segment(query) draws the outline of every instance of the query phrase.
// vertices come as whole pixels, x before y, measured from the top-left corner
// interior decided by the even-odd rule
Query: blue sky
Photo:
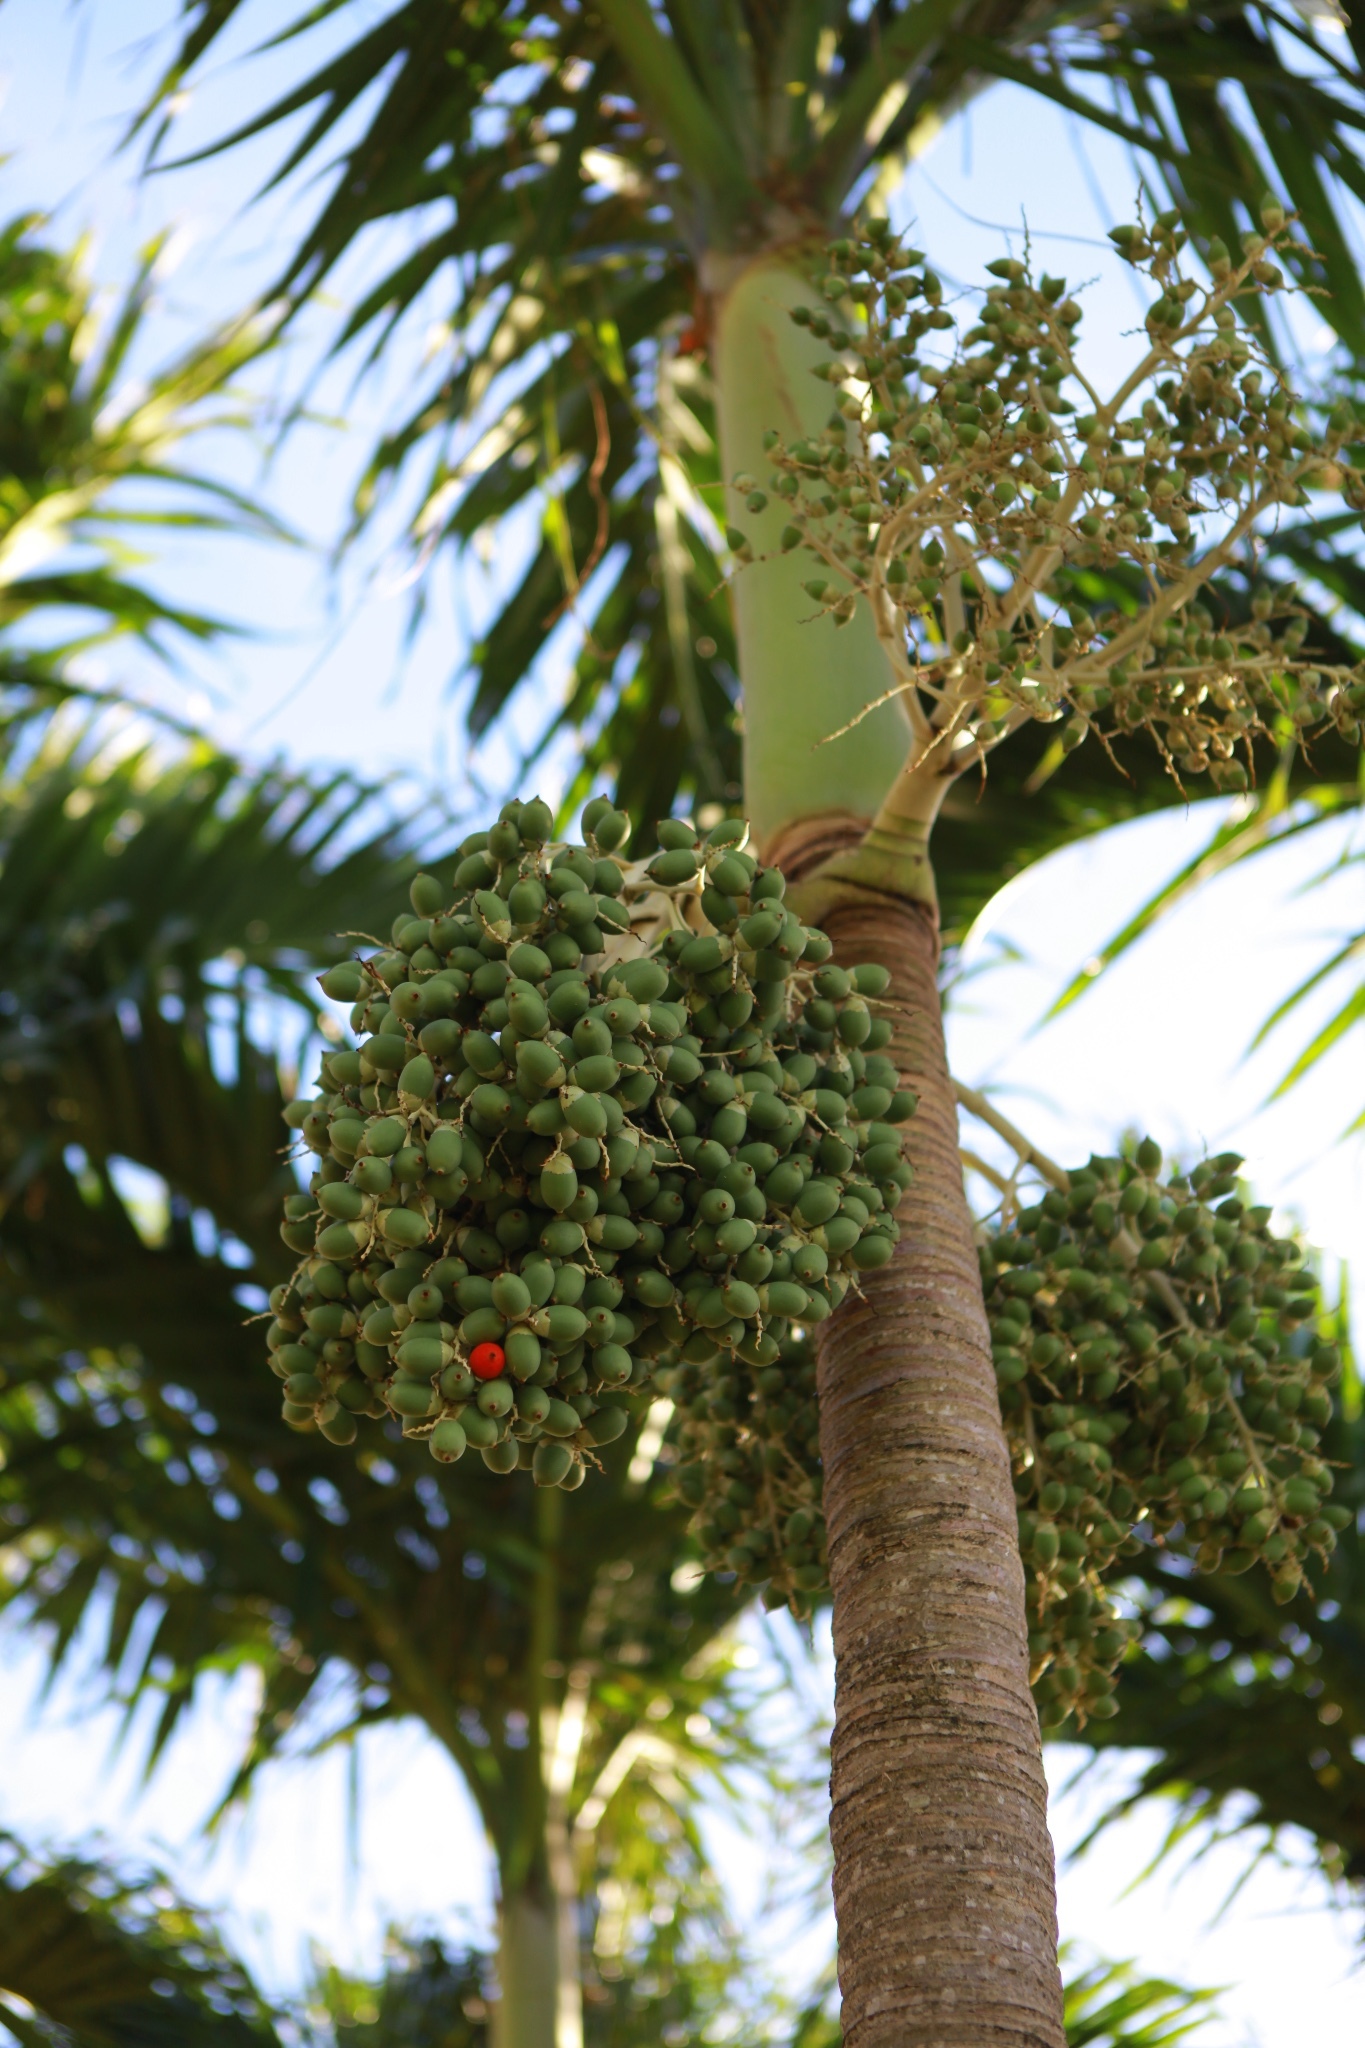
[[[1359,926],[1359,888],[1352,869],[1304,897],[1301,888],[1351,842],[1331,827],[1292,856],[1233,874],[1194,900],[1059,1022],[1037,1028],[1054,995],[1156,884],[1205,840],[1222,805],[1133,825],[1028,873],[1002,897],[968,947],[973,969],[950,1009],[951,1058],[963,1079],[999,1089],[1002,1105],[1054,1156],[1073,1160],[1138,1124],[1172,1148],[1244,1149],[1256,1184],[1335,1258],[1354,1260],[1360,1298],[1365,1150],[1334,1139],[1362,1103],[1359,1058],[1340,1057],[1282,1104],[1261,1107],[1298,1042],[1286,1033],[1251,1060],[1244,1053],[1258,1022],[1340,931]],[[354,362],[321,368],[310,390],[311,419],[280,440],[272,428],[252,450],[219,444],[212,460],[263,496],[303,538],[298,550],[194,541],[165,552],[156,574],[180,599],[244,619],[256,637],[195,658],[180,681],[121,653],[108,677],[189,714],[245,752],[400,776],[461,814],[508,784],[516,743],[501,735],[471,754],[458,729],[462,657],[507,566],[437,564],[426,625],[405,651],[405,559],[392,518],[336,569],[330,559],[367,446],[403,398],[432,339],[419,320],[375,376],[356,382]],[[396,1729],[367,1736],[362,1755],[359,1868],[347,1874],[344,1765],[334,1756],[274,1773],[266,1800],[206,1849],[194,1832],[225,1769],[244,1702],[225,1682],[212,1691],[149,1791],[138,1789],[136,1740],[110,1762],[108,1716],[89,1724],[78,1686],[37,1710],[34,1661],[7,1639],[0,1675],[0,1822],[68,1841],[99,1825],[115,1840],[162,1850],[199,1895],[226,1905],[232,1930],[271,1985],[297,1984],[312,1940],[344,1959],[372,1962],[388,1916],[488,1914],[488,1869],[459,1781],[424,1734]],[[143,182],[134,151],[114,153],[130,111],[164,59],[175,0],[89,0],[58,10],[51,0],[7,0],[0,13],[6,208],[53,211],[63,237],[89,230],[95,274],[116,283],[154,232],[173,231],[152,345],[166,351],[264,289],[316,196],[303,178],[251,205],[277,157],[275,140]],[[1230,1984],[1227,2026],[1208,2043],[1333,2048],[1360,2039],[1365,1994],[1346,1978],[1354,1929],[1313,1878],[1267,1866],[1210,1932],[1209,1921],[1236,1875],[1237,1851],[1215,1850],[1171,1893],[1166,1876],[1118,1898],[1155,1844],[1161,1816],[1148,1813],[1118,1831],[1062,1885],[1063,1931],[1159,1971]],[[1084,280],[1095,363],[1119,362],[1138,307],[1103,230],[1131,212],[1137,172],[1122,151],[1012,89],[996,89],[949,125],[896,203],[945,277],[971,283],[1025,220],[1048,265]],[[176,123],[176,147],[188,152],[223,131],[381,6],[350,10],[294,48],[250,58],[253,42],[289,16],[276,2],[252,6]],[[286,351],[255,374],[281,400],[320,359],[336,306],[311,313]],[[716,1817],[714,1831],[741,1900],[757,1898],[763,1858]],[[525,736],[563,681],[563,646],[543,666],[512,723]],[[1094,1793],[1058,1791],[1054,1817],[1061,1843],[1078,1840]],[[332,286],[341,301],[364,273],[364,253]],[[1324,344],[1311,316],[1298,331],[1310,361]],[[1075,1759],[1054,1753],[1059,1789]]]

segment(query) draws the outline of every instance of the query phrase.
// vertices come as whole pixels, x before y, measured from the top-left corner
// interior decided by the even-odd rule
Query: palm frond
[[[0,2025],[27,2048],[47,2048],[56,2039],[78,2048],[216,2048],[279,2048],[281,2035],[242,1966],[226,1951],[211,1925],[178,1898],[162,1872],[124,1869],[80,1855],[40,1860],[11,1835],[0,1835]]]
[[[78,1145],[96,1162],[125,1157],[158,1174],[191,1206],[204,1208],[269,1261],[275,1254],[274,1201],[287,1183],[274,1061],[253,1041],[249,1013],[267,999],[286,1001],[312,1028],[319,1004],[311,973],[351,949],[345,931],[386,929],[405,900],[411,831],[375,821],[375,792],[346,777],[317,782],[276,768],[249,774],[203,742],[172,748],[153,731],[132,744],[102,721],[49,715],[41,692],[14,694],[0,736],[0,854],[7,878],[0,918],[0,1096],[5,1134],[1,1150],[8,1199],[22,1199],[27,1175],[63,1146]]]
[[[124,377],[128,354],[145,327],[164,244],[149,245],[131,284],[107,319],[101,318],[81,253],[54,249],[40,239],[45,221],[30,213],[0,229],[0,630],[33,625],[46,615],[72,613],[83,622],[67,651],[96,639],[131,633],[167,655],[166,628],[202,640],[224,630],[224,623],[167,602],[131,578],[128,535],[167,526],[215,524],[277,540],[288,536],[279,522],[240,492],[182,468],[179,458],[186,439],[213,427],[246,425],[251,409],[231,380],[271,342],[271,323],[252,316],[211,335],[138,383]],[[151,498],[124,508],[120,486],[151,486]]]
[[[1166,1980],[1142,1977],[1132,1963],[1097,1962],[1064,1977],[1064,2016],[1068,2048],[1170,2048],[1198,2031],[1214,2014],[1215,1991],[1189,1988]],[[1062,1950],[1063,1971],[1071,1953],[1066,1945]]]

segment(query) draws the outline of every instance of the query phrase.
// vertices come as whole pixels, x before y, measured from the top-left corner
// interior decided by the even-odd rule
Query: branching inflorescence
[[[1356,511],[1365,506],[1365,472],[1354,466],[1355,413],[1342,403],[1315,429],[1244,315],[1284,285],[1273,255],[1292,239],[1292,224],[1268,201],[1237,262],[1217,240],[1204,253],[1211,282],[1186,274],[1187,239],[1172,216],[1112,231],[1122,255],[1155,289],[1139,360],[1107,400],[1090,384],[1076,352],[1081,310],[1062,279],[1034,279],[1026,262],[998,260],[978,318],[941,367],[924,358],[936,332],[955,328],[937,277],[879,221],[864,240],[833,242],[819,286],[830,311],[798,306],[791,315],[830,348],[817,369],[841,394],[819,439],[767,439],[774,468],[765,491],[753,477],[735,479],[757,512],[772,491],[791,506],[781,545],[813,552],[823,569],[804,586],[821,609],[844,621],[867,599],[914,732],[904,775],[942,782],[976,765],[1027,719],[1062,722],[1060,749],[1147,730],[1178,780],[1208,773],[1218,790],[1246,787],[1255,735],[1325,730],[1359,741],[1365,671],[1313,661],[1292,586],[1257,591],[1248,623],[1219,622],[1200,595],[1231,566],[1255,569],[1284,510],[1332,488]],[[1097,571],[1110,595],[1096,612]],[[729,540],[743,558],[746,537],[732,528]]]

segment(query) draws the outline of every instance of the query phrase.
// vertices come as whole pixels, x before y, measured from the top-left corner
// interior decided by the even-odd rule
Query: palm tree
[[[549,633],[560,592],[591,613],[568,715],[599,718],[614,758],[653,761],[660,722],[681,727],[680,778],[636,767],[629,793],[659,803],[671,780],[724,806],[740,799],[733,740],[713,741],[718,698],[743,688],[743,801],[761,845],[807,872],[861,840],[905,751],[905,727],[870,614],[861,609],[836,644],[829,619],[805,625],[798,557],[779,553],[782,511],[755,506],[745,531],[760,560],[733,587],[733,639],[713,627],[712,572],[723,554],[706,483],[767,469],[762,431],[819,435],[812,346],[786,315],[818,306],[807,274],[811,252],[932,118],[986,76],[1011,76],[1123,134],[1155,161],[1194,227],[1235,238],[1272,167],[1309,223],[1342,332],[1359,344],[1361,295],[1323,180],[1359,185],[1346,74],[1302,31],[1247,5],[1212,20],[1148,10],[1079,30],[1067,16],[916,4],[709,7],[703,0],[613,0],[524,14],[406,0],[239,133],[255,133],[306,108],[313,115],[285,168],[309,159],[372,86],[376,98],[326,200],[278,285],[298,302],[316,287],[369,224],[424,207],[421,238],[355,308],[342,335],[383,335],[449,265],[455,345],[440,384],[376,456],[374,480],[393,474],[422,443],[437,450],[418,530],[427,544],[464,537],[536,489],[546,503],[545,538],[525,582],[486,639],[472,715],[476,727],[503,704]],[[1028,1698],[1012,1515],[937,1015],[937,925],[924,865],[885,868],[878,896],[831,915],[838,945],[884,959],[914,1027],[904,1058],[922,1093],[902,1257],[868,1288],[870,1313],[836,1319],[823,1346],[824,1424],[839,1673],[833,1808],[845,2021],[854,2046],[928,2039],[1061,2041],[1052,1879],[1036,1721]],[[179,85],[237,9],[195,6],[160,97]],[[1260,131],[1250,140],[1217,97],[1225,81],[1240,82]],[[1278,56],[1276,33],[1312,46],[1316,78]],[[634,473],[643,392],[656,460]],[[625,566],[606,557],[618,484]],[[1096,73],[1116,94],[1112,112],[1081,89]],[[709,392],[694,373],[698,348],[710,363]]]

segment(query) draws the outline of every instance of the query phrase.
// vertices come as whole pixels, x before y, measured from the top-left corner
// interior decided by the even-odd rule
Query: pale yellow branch
[[[959,1146],[959,1156],[964,1166],[982,1177],[1002,1194],[1007,1195],[1013,1191],[1015,1184],[970,1149]]]
[[[1064,1192],[1069,1189],[1070,1181],[1066,1171],[1038,1149],[1023,1133],[997,1110],[984,1095],[955,1079],[953,1085],[956,1098],[961,1105],[1005,1140],[1024,1164],[1032,1165],[1054,1187]]]

